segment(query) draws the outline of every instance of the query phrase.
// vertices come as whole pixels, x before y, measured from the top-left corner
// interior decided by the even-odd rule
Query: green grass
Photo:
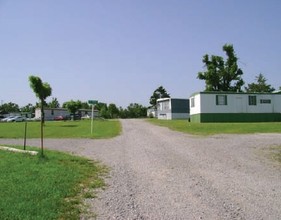
[[[164,120],[152,119],[148,119],[148,121],[156,125],[168,127],[172,130],[198,135],[204,135],[227,134],[240,134],[261,133],[281,133],[281,122],[255,123],[191,123],[186,120]]]
[[[94,120],[93,125],[93,134],[91,135],[91,120],[84,120],[82,121],[49,121],[45,122],[44,131],[44,137],[47,138],[109,138],[114,137],[120,134],[121,130],[121,123],[117,120]],[[23,138],[24,132],[25,123],[20,122],[14,123],[0,123],[0,138]],[[40,122],[28,122],[27,127],[27,138],[40,138]]]
[[[93,162],[83,158],[53,151],[46,151],[47,157],[43,158],[38,156],[33,156],[26,154],[16,153],[0,150],[0,213],[1,219],[19,219],[23,220],[42,219],[79,219],[79,216],[85,207],[81,206],[82,198],[94,197],[92,192],[84,189],[104,187],[104,183],[102,177],[108,170],[96,162]]]

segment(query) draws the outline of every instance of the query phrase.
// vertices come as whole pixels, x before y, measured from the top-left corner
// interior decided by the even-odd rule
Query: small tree
[[[159,87],[155,90],[150,98],[150,102],[151,106],[156,107],[157,101],[157,99],[164,98],[169,98],[170,96],[171,95],[167,93],[166,89],[162,86]]]
[[[35,112],[35,108],[37,108],[30,103],[28,104],[27,105],[20,108],[21,113],[22,112],[29,113],[33,114]]]
[[[47,104],[49,108],[59,108],[60,106],[59,101],[57,100],[58,99],[53,97],[51,102],[50,102]]]
[[[44,107],[45,99],[51,95],[52,91],[52,89],[48,83],[43,83],[41,79],[39,77],[35,76],[29,76],[30,87],[32,88],[37,98],[39,98],[41,107],[41,154],[43,157],[43,132],[44,114]]]
[[[74,116],[77,111],[81,108],[82,104],[80,100],[75,101],[71,100],[72,101],[65,102],[63,105],[64,108],[65,106],[72,115],[73,113],[73,119],[75,119],[75,117]]]
[[[267,79],[263,76],[264,75],[260,73],[257,77],[256,75],[256,83],[254,83],[248,84],[248,87],[245,87],[245,90],[248,92],[269,92],[269,93],[274,91],[275,90],[271,85],[266,83],[267,81]]]
[[[87,103],[89,102],[81,102],[81,109],[91,109],[91,106]]]
[[[131,103],[127,108],[128,118],[143,118],[147,116],[147,108],[141,105],[142,104],[135,103]]]
[[[115,104],[111,103],[110,105],[109,103],[108,110],[108,111],[110,118],[117,118],[119,115],[119,110]]]

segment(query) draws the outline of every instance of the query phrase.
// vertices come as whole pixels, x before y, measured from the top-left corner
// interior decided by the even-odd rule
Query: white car
[[[26,120],[24,117],[20,116],[17,116],[7,119],[7,122],[22,122]]]
[[[1,121],[3,122],[7,122],[7,120],[8,120],[15,117],[16,116],[9,116],[7,117],[2,119]]]

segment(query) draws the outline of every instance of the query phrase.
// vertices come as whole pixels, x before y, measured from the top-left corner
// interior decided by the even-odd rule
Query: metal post
[[[26,142],[27,128],[27,121],[25,121],[25,125],[24,134],[24,150],[26,150]]]
[[[92,104],[92,109],[91,122],[91,135],[93,132],[93,120],[94,114],[93,116],[94,112],[94,104]]]

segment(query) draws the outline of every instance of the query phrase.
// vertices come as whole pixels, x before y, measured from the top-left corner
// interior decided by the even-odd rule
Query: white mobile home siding
[[[194,101],[194,106],[190,106],[191,121],[203,122],[206,121],[231,121],[235,120],[240,121],[247,121],[251,120],[256,121],[279,121],[281,116],[281,94],[261,93],[214,93],[203,92],[192,95],[189,99]],[[227,101],[227,105],[217,105],[217,96],[226,96]],[[256,105],[249,105],[249,96],[253,96],[256,97]]]

